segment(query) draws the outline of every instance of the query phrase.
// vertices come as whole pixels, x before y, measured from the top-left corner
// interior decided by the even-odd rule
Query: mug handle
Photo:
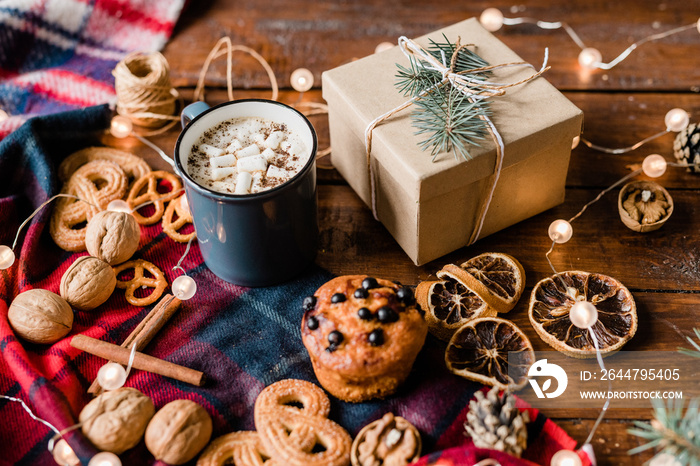
[[[198,101],[188,105],[182,110],[181,115],[181,125],[183,129],[197,116],[211,107],[208,104],[202,101]]]

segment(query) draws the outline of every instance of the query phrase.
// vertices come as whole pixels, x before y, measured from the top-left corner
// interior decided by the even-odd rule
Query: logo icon
[[[546,359],[542,359],[535,362],[530,368],[528,372],[529,382],[536,394],[538,398],[555,398],[561,395],[567,387],[568,383],[568,377],[565,371],[558,365],[552,363],[548,363]],[[548,392],[551,387],[552,378],[557,381],[556,391]],[[541,388],[536,378],[548,377]]]

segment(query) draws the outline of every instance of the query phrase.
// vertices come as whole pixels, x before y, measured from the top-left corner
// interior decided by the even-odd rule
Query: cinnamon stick
[[[146,371],[198,386],[203,386],[205,379],[204,373],[141,353],[135,351],[132,368]],[[131,352],[129,349],[83,335],[75,335],[71,341],[71,346],[86,352],[124,365],[128,364]]]
[[[137,351],[142,351],[175,313],[179,308],[182,301],[170,294],[165,294],[157,304],[144,318],[124,341],[120,346],[124,348],[130,349],[135,342]],[[87,392],[97,396],[103,391],[95,378]]]

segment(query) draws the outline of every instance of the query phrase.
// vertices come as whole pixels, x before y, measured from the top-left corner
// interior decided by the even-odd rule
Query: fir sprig
[[[691,399],[684,413],[684,404],[682,400],[669,400],[666,404],[660,400],[653,400],[654,418],[650,424],[639,421],[634,422],[636,428],[627,430],[631,434],[646,439],[647,443],[631,450],[627,453],[633,455],[652,448],[656,448],[660,454],[664,453],[672,456],[683,466],[700,466],[700,398]]]
[[[486,132],[486,122],[480,117],[490,115],[488,100],[481,98],[471,98],[447,82],[443,83],[442,73],[429,67],[428,63],[411,56],[407,67],[398,64],[396,87],[406,97],[419,97],[416,103],[416,109],[412,114],[413,126],[416,130],[415,135],[424,135],[425,139],[420,144],[421,150],[430,150],[434,160],[439,153],[452,151],[466,160],[471,159],[468,146],[479,146],[479,141],[484,139]],[[453,72],[467,74],[471,80],[484,81],[489,75],[488,71],[472,72],[489,64],[469,48],[461,48],[457,54]],[[428,52],[446,67],[450,67],[457,45],[449,42],[443,34],[444,42],[430,41]]]
[[[694,328],[695,335],[698,339],[698,343],[694,341],[691,337],[687,337],[688,342],[696,349],[678,348],[678,350],[680,353],[694,357],[700,358],[700,343],[699,345],[700,339],[700,328]]]

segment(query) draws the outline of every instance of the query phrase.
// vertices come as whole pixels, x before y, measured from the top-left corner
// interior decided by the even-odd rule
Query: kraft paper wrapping
[[[481,201],[487,193],[489,177],[493,175],[496,157],[494,142],[488,134],[478,147],[470,147],[471,160],[455,159],[452,153],[443,153],[433,162],[429,152],[422,151],[419,146],[422,137],[414,135],[410,108],[378,126],[373,133],[372,164],[376,182],[377,211],[379,218],[414,262],[420,265],[466,245],[473,230]],[[505,156],[500,178],[480,238],[500,230],[563,202],[565,182],[573,138],[581,133],[582,112],[541,76],[525,85],[507,89],[506,96],[491,98],[492,119],[505,143]],[[364,145],[364,130],[372,120],[408,100],[395,89],[396,62],[406,66],[408,60],[397,47],[323,73],[323,96],[328,101],[333,164],[366,204],[371,203]],[[478,44],[472,49],[492,65],[523,60],[482,27],[476,19],[470,19],[417,39],[417,43],[427,49],[430,40],[443,41],[443,33],[449,41]],[[490,81],[504,83],[520,81],[536,71],[528,67],[513,67],[495,71]]]

